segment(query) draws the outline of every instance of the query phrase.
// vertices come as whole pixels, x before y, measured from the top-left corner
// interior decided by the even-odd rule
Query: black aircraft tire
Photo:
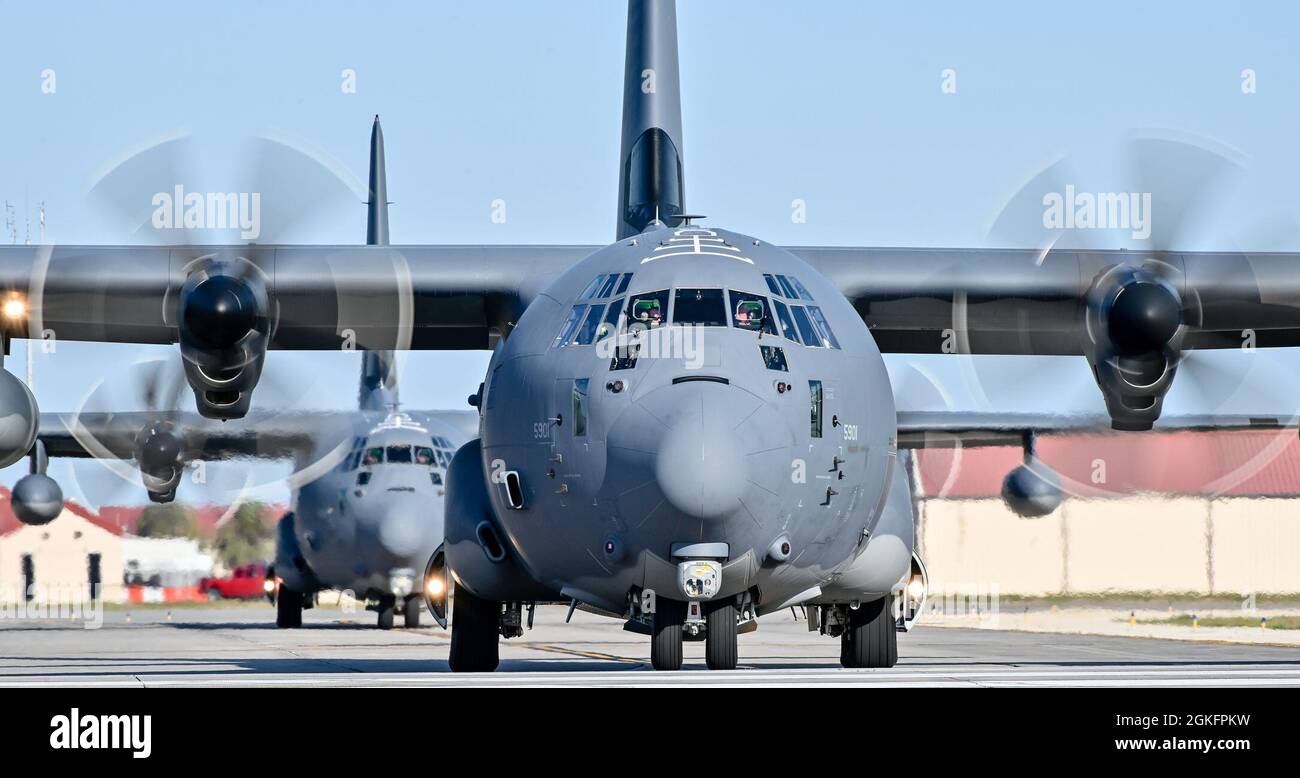
[[[422,603],[419,597],[412,596],[407,598],[404,604],[403,611],[403,615],[404,627],[411,629],[420,627],[420,616],[422,608]]]
[[[276,598],[276,627],[281,628],[298,628],[302,626],[303,594],[281,585]]]
[[[449,667],[454,672],[491,672],[497,669],[499,662],[499,630],[501,609],[499,603],[478,598],[462,587],[455,592],[452,603],[451,643],[449,653]]]
[[[892,668],[897,662],[897,633],[893,618],[892,594],[882,598],[862,605],[856,610],[849,610],[849,623],[842,639],[842,660],[842,666],[864,668]]]
[[[847,627],[840,637],[841,646],[840,661],[843,668],[859,668],[853,650],[852,630]]]
[[[394,627],[395,607],[395,601],[391,599],[386,599],[381,601],[378,607],[378,615],[377,624],[379,629],[384,630],[390,630]]]
[[[726,598],[725,602],[705,602],[706,632],[706,665],[711,670],[734,670],[738,663],[737,626],[737,609],[733,598]]]
[[[653,619],[651,658],[652,665],[655,670],[668,671],[680,670],[683,662],[683,626],[686,618],[687,606],[685,602],[658,598]]]

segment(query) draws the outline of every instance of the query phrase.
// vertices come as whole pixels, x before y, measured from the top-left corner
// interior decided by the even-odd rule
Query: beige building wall
[[[1153,591],[1209,593],[1208,550],[1208,501],[1199,498],[1135,496],[1123,499],[1065,501],[1059,511],[1065,515],[1067,537],[1068,591],[1074,593],[1143,592]]]
[[[1215,592],[1249,594],[1300,593],[1300,500],[1271,498],[1251,499],[1222,499],[1212,504],[1211,513],[1213,532],[1211,539]]]
[[[1091,594],[1134,592],[1265,594],[1300,594],[1300,500],[1292,499],[1134,496],[1110,500],[1067,499],[1053,515],[1037,519],[1022,519],[1011,512],[1000,499],[929,499],[921,501],[919,540],[934,591],[996,586],[1002,595]]]
[[[979,500],[928,500],[922,503],[922,552],[933,591],[953,592],[996,587],[1000,593],[1045,594],[1059,592],[1063,587],[1061,512],[1033,521],[1022,520],[1008,510],[1000,499]]]
[[[13,601],[23,592],[22,569],[22,556],[28,554],[32,556],[36,583],[41,586],[83,586],[89,583],[89,554],[99,553],[101,557],[102,596],[106,602],[121,602],[125,600],[121,538],[66,509],[58,518],[44,526],[24,526],[0,537],[0,601]]]

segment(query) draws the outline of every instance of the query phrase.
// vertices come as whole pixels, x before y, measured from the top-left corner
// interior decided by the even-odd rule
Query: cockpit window
[[[577,345],[589,345],[594,342],[597,330],[605,310],[605,306],[602,302],[591,306],[573,342]]]
[[[431,472],[431,481],[434,486],[443,486],[443,479],[441,474],[435,471]]]
[[[794,276],[789,276],[788,279],[797,291],[800,298],[809,301],[813,301],[814,299],[806,287]]]
[[[790,299],[798,299],[798,295],[794,288],[786,277],[782,275],[777,275],[776,278],[782,289],[786,297]]]
[[[563,347],[568,344],[575,330],[580,322],[588,307],[585,303],[573,306],[564,325],[561,330],[557,335],[553,343],[553,347]]]
[[[803,306],[792,306],[791,309],[797,327],[805,345],[817,347],[823,346],[822,340],[816,331]]]
[[[722,327],[727,326],[726,306],[723,300],[723,291],[719,289],[677,289],[675,293],[673,316],[673,323],[681,325],[711,326]]]
[[[434,451],[431,447],[421,446],[414,447],[415,459],[415,464],[422,465],[431,466],[435,464],[435,458]]]
[[[763,277],[770,292],[777,297],[783,296],[783,293],[779,285],[772,274],[763,274]]]
[[[620,315],[622,311],[621,300],[616,300],[610,304],[603,321],[597,330],[596,337],[597,342],[603,340],[616,332]]]
[[[787,306],[779,300],[774,299],[772,302],[776,310],[777,318],[779,322],[782,336],[796,343],[801,342]]]
[[[824,315],[819,307],[813,306],[807,306],[808,313],[819,330],[824,346],[829,348],[840,349],[840,345]]]
[[[373,447],[365,450],[362,462],[363,465],[376,465],[382,463],[383,459],[383,447]]]
[[[572,398],[573,420],[573,436],[580,437],[587,435],[588,405],[588,395],[589,379],[575,379],[573,383]]]
[[[814,438],[821,438],[823,434],[823,389],[822,382],[818,380],[809,380],[810,396],[810,435]]]
[[[669,296],[668,289],[630,296],[628,301],[626,330],[630,332],[647,329],[655,329],[664,323],[667,317],[667,311]]]
[[[751,293],[729,290],[730,303],[729,308],[731,313],[733,326],[737,328],[756,332],[761,331],[776,335],[776,326],[771,314],[766,298]]]
[[[622,276],[617,288],[614,293],[620,295],[626,292],[627,289],[633,276],[633,273],[624,273]]]
[[[363,471],[357,474],[356,484],[359,486],[363,486],[368,484],[371,478],[371,471]]]
[[[620,274],[610,274],[605,282],[601,287],[599,292],[596,296],[599,298],[605,298],[613,294],[614,289],[620,278]]]
[[[782,371],[788,371],[785,353],[783,348],[764,345],[760,345],[760,351],[767,369]]]
[[[412,453],[410,445],[391,445],[386,448],[387,463],[412,463]]]
[[[606,276],[600,275],[591,281],[579,297],[579,299],[590,299],[600,287],[606,278]]]

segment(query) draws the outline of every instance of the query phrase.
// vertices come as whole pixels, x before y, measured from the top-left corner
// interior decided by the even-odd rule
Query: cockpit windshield
[[[387,460],[388,463],[412,463],[412,453],[410,445],[391,445],[386,448]]]
[[[415,464],[420,465],[433,465],[435,461],[434,451],[431,447],[421,446],[414,447],[415,457]]]
[[[727,327],[726,307],[721,289],[696,289],[686,288],[676,290],[674,299],[673,324],[718,327]]]

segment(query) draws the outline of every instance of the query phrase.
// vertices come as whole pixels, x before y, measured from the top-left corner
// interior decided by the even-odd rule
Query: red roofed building
[[[1041,519],[1022,519],[1011,512],[999,497],[1004,477],[1023,460],[1020,448],[932,449],[916,452],[913,469],[919,498],[918,540],[935,587],[953,589],[997,588],[1003,594],[1091,594],[1141,592],[1228,594],[1300,593],[1300,440],[1294,430],[1225,432],[1120,433],[1039,438],[1036,445],[1037,457],[1060,474],[1065,499],[1056,511]]]
[[[122,532],[116,524],[72,501],[65,501],[63,514],[44,526],[29,526],[20,521],[12,511],[10,489],[0,486],[0,602],[15,602],[24,598],[32,583],[47,592],[58,591],[63,597],[71,590],[98,582],[103,600],[117,603],[124,600],[122,543]]]

